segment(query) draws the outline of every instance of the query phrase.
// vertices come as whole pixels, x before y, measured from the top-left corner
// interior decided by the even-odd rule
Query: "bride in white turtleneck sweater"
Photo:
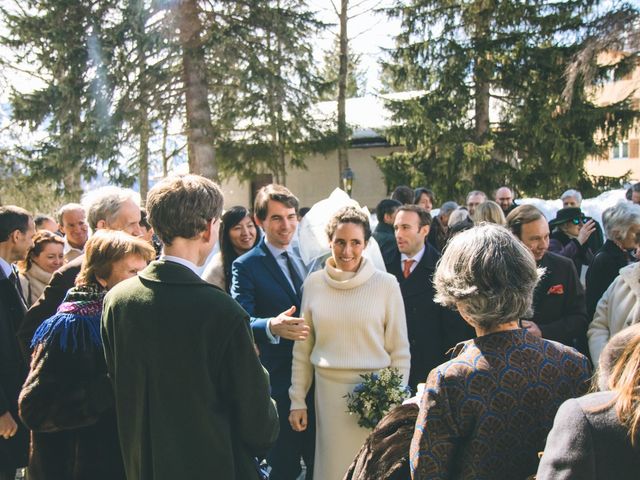
[[[378,270],[362,254],[371,233],[367,216],[356,208],[346,207],[336,213],[327,226],[332,255],[327,261],[324,269],[309,276],[304,285],[301,311],[310,329],[307,340],[295,343],[293,353],[290,422],[294,430],[301,431],[307,428],[307,408],[305,397],[315,378],[316,448],[313,477],[320,480],[338,480],[342,478],[370,431],[357,425],[357,417],[348,414],[345,395],[361,382],[360,374],[381,370],[386,367],[397,367],[407,382],[410,365],[410,357],[405,314],[400,288],[394,276]]]

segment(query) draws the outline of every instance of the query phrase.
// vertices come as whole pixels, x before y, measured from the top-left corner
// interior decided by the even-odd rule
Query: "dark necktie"
[[[289,273],[291,281],[294,287],[296,294],[300,294],[301,291],[302,281],[294,266],[294,265],[288,253],[286,251],[281,254],[286,260]]]
[[[18,277],[12,265],[12,271],[8,278],[14,286],[17,291],[18,294],[22,301],[26,304],[26,302],[23,294],[21,285]]]

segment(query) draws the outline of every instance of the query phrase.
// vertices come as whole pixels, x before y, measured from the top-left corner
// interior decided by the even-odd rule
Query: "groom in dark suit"
[[[473,331],[457,314],[433,302],[434,292],[432,280],[440,253],[424,240],[428,235],[431,222],[430,214],[417,205],[404,205],[397,210],[394,222],[394,228],[398,251],[386,264],[387,271],[398,279],[404,301],[411,355],[409,385],[414,393],[418,384],[424,382],[432,369],[447,360],[446,351],[455,346],[459,342],[474,337]]]
[[[270,480],[295,480],[301,471],[300,458],[304,460],[306,467],[306,479],[312,479],[315,436],[315,420],[313,412],[309,411],[308,428],[302,432],[294,432],[288,421],[290,406],[288,391],[291,381],[292,350],[294,341],[303,340],[309,335],[309,328],[299,316],[301,299],[301,287],[307,272],[298,252],[290,246],[298,223],[298,200],[289,190],[282,186],[272,184],[264,187],[257,193],[254,209],[256,223],[263,229],[265,234],[261,242],[233,263],[231,294],[250,315],[252,329],[262,362],[270,375],[272,395],[277,404],[280,421],[280,435],[267,459],[272,468]],[[313,396],[311,392],[306,404],[313,406]]]

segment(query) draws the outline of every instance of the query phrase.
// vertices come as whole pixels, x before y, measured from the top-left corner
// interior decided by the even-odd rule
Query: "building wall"
[[[319,154],[310,157],[305,161],[307,169],[292,169],[288,171],[286,185],[299,199],[301,207],[310,207],[315,203],[329,196],[332,191],[339,186],[339,178],[337,151],[326,155]],[[350,166],[355,175],[352,195],[362,206],[366,206],[373,210],[379,201],[387,196],[386,187],[382,174],[373,157],[387,155],[395,151],[401,151],[402,147],[379,146],[374,147],[350,148],[349,153]],[[225,196],[225,208],[237,205],[250,206],[252,200],[251,181],[241,181],[233,178],[221,183]]]
[[[640,181],[640,126],[636,126],[623,141],[614,147],[609,149],[605,157],[601,158],[592,157],[587,159],[585,163],[585,169],[590,175],[603,176],[621,176],[631,171],[631,181]],[[631,95],[634,108],[640,108],[640,65],[632,73],[620,80],[609,82],[594,91],[595,102],[600,105],[605,105],[615,103]],[[604,63],[608,59],[603,58]]]

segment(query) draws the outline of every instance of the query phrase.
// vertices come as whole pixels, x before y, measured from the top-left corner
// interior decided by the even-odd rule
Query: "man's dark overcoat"
[[[585,301],[585,292],[579,280],[573,261],[551,252],[546,252],[538,266],[546,269],[534,292],[532,321],[536,323],[541,330],[543,338],[556,341],[578,349],[582,353],[587,354],[586,333],[588,325]]]
[[[265,455],[278,435],[278,420],[275,406],[269,396],[269,379],[256,354],[246,312],[222,290],[204,281],[188,268],[170,261],[154,261],[136,277],[120,283],[106,295],[102,321],[102,333],[108,369],[114,384],[119,433],[126,473],[129,480],[222,479],[258,479],[253,457]]]
[[[386,265],[387,271],[395,276],[399,283],[405,308],[411,356],[411,362],[409,384],[414,393],[418,383],[423,383],[432,369],[448,360],[446,352],[459,342],[467,340],[475,336],[474,330],[465,323],[459,315],[437,304],[433,300],[435,293],[432,281],[440,254],[430,244],[426,244],[424,255],[409,276],[405,279],[402,272],[401,256],[398,251]]]

